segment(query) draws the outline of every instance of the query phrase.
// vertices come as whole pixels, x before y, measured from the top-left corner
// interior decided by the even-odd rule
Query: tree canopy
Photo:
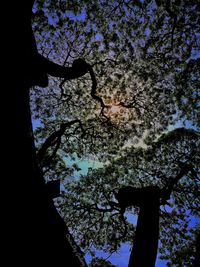
[[[179,128],[168,134],[160,137],[158,141],[154,142],[149,149],[135,148],[126,148],[120,155],[104,168],[89,171],[88,176],[83,176],[77,181],[73,183],[66,183],[66,189],[65,198],[60,206],[66,220],[67,225],[71,228],[81,247],[92,250],[96,248],[111,252],[117,250],[120,246],[121,242],[127,241],[132,242],[134,234],[134,225],[131,224],[130,215],[139,213],[137,207],[127,207],[125,217],[122,217],[120,210],[117,206],[113,207],[113,201],[116,201],[115,197],[115,193],[118,189],[129,186],[134,186],[141,188],[148,186],[158,186],[163,192],[160,211],[161,215],[160,225],[161,233],[161,246],[160,251],[164,253],[163,257],[169,259],[168,254],[172,253],[176,254],[175,250],[179,250],[181,245],[185,247],[190,244],[192,239],[194,243],[196,237],[193,229],[189,227],[191,222],[192,217],[199,217],[199,197],[197,193],[199,190],[198,166],[199,158],[199,136],[195,131]],[[184,164],[192,165],[192,168],[178,176]],[[188,259],[188,264],[194,255],[195,251],[192,251]]]
[[[34,133],[37,147],[37,155],[39,163],[47,180],[61,179],[66,190],[59,206],[71,232],[82,249],[93,251],[96,248],[111,252],[117,250],[122,242],[133,242],[134,227],[127,214],[138,214],[138,207],[128,207],[124,218],[119,207],[113,207],[111,203],[116,201],[114,191],[127,186],[142,188],[149,186],[157,186],[161,190],[166,190],[166,195],[160,208],[161,256],[179,267],[175,254],[179,256],[186,265],[194,258],[195,250],[191,250],[190,243],[195,241],[195,231],[189,227],[192,216],[199,216],[198,204],[199,140],[199,45],[200,5],[195,1],[158,0],[116,1],[66,1],[36,0],[33,9],[32,25],[39,53],[52,61],[66,67],[73,66],[75,58],[84,58],[88,65],[88,73],[75,80],[51,77],[47,88],[35,87],[31,88],[31,104],[33,120],[37,126]],[[94,158],[104,164],[103,169],[91,170],[87,176],[73,183],[71,178],[79,169],[76,158]],[[190,250],[187,257],[181,253],[183,244],[181,240],[185,241],[185,250]],[[183,165],[192,167],[179,176],[180,172],[184,169]],[[186,127],[176,129],[178,124]],[[165,210],[167,200],[169,204]]]
[[[189,119],[193,125],[198,126],[198,75],[199,67],[197,55],[198,41],[198,18],[199,6],[195,2],[187,1],[136,1],[108,1],[93,1],[92,5],[86,1],[73,1],[72,5],[65,1],[53,2],[55,1],[39,1],[35,3],[33,25],[39,51],[44,55],[60,64],[69,65],[74,58],[81,57],[85,58],[95,71],[97,82],[96,87],[92,89],[92,81],[90,76],[73,81],[59,81],[53,78],[48,89],[33,91],[34,98],[33,113],[36,119],[40,118],[40,122],[45,128],[46,136],[60,127],[61,123],[75,120],[79,120],[81,124],[77,122],[66,129],[65,138],[62,143],[68,154],[78,148],[82,154],[84,150],[96,154],[106,151],[112,137],[112,147],[113,153],[128,140],[138,141],[145,133],[151,140],[158,133],[162,131],[179,119]],[[68,139],[77,139],[69,143]]]

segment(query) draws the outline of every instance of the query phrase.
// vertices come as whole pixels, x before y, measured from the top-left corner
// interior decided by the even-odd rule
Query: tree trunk
[[[129,267],[155,267],[155,264],[157,253],[159,234],[159,206],[160,208],[159,198],[155,198],[154,200],[150,199],[149,204],[147,203],[140,207],[137,225],[136,230],[136,234],[134,239],[134,243],[133,247],[129,261]]]
[[[58,213],[54,205],[53,200],[49,197],[43,177],[37,165],[35,149],[32,128],[31,117],[29,105],[29,89],[22,86],[14,92],[12,97],[15,96],[14,110],[12,128],[13,126],[12,154],[14,162],[12,166],[12,183],[13,191],[11,198],[13,197],[13,207],[10,207],[10,211],[13,216],[13,224],[9,230],[10,234],[10,238],[9,242],[15,253],[15,262],[25,266],[29,266],[29,261],[33,264],[38,265],[42,263],[56,263],[56,267],[66,262],[66,266],[72,267],[86,266],[85,262],[81,254],[80,257],[75,253],[76,247],[73,247],[68,230],[64,222]]]
[[[200,233],[197,233],[196,239],[195,250],[195,256],[194,260],[193,267],[197,267],[199,266],[200,258]]]
[[[31,26],[31,1],[27,1],[20,3],[18,2],[12,6],[13,13],[12,28],[9,33],[13,39],[12,47],[9,57],[9,65],[7,71],[8,77],[5,92],[4,104],[5,108],[2,115],[5,122],[3,125],[5,134],[3,141],[6,145],[4,156],[5,179],[1,179],[6,181],[5,190],[7,194],[5,201],[6,205],[5,211],[2,211],[2,220],[5,226],[4,250],[5,261],[7,266],[17,265],[22,266],[37,266],[44,265],[65,266],[73,267],[86,266],[84,259],[78,256],[74,251],[74,244],[72,244],[67,227],[55,208],[53,201],[48,195],[43,177],[37,163],[32,126],[29,102],[29,85],[37,70],[36,48],[32,37]]]

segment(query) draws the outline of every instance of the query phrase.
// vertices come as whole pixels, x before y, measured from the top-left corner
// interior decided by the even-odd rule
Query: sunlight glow
[[[120,103],[115,103],[117,104],[110,104],[110,107],[109,107],[107,115],[114,121],[119,123],[125,120],[129,120],[129,110],[121,106]]]
[[[110,108],[110,112],[113,114],[119,113],[120,111],[120,107],[115,105],[114,105]]]

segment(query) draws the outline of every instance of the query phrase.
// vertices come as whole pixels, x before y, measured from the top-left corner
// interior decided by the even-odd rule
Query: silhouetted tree
[[[69,266],[87,266],[80,251],[76,251],[76,246],[65,224],[55,208],[52,197],[49,194],[40,168],[37,161],[33,135],[29,98],[30,86],[37,85],[44,87],[48,86],[48,75],[65,78],[66,80],[77,78],[85,74],[88,70],[88,66],[84,60],[79,59],[73,63],[72,67],[67,68],[54,63],[50,61],[38,53],[34,36],[31,25],[33,1],[26,1],[26,3],[14,5],[16,14],[14,18],[13,32],[17,31],[17,44],[11,53],[13,56],[13,80],[9,83],[10,93],[10,112],[8,116],[12,115],[12,120],[10,120],[10,125],[12,136],[8,135],[8,142],[11,146],[13,159],[13,170],[7,171],[8,179],[11,179],[11,185],[14,190],[11,190],[11,202],[15,203],[16,207],[13,212],[12,206],[8,208],[14,218],[13,226],[8,230],[7,243],[10,243],[11,249],[10,254],[15,253],[15,263],[24,266],[31,264],[48,264],[48,262],[60,264],[66,261]],[[8,261],[10,260],[8,255]]]

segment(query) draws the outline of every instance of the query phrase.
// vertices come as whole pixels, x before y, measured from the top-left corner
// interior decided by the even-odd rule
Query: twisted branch
[[[104,114],[104,109],[107,108],[111,108],[111,105],[109,105],[105,104],[102,98],[96,94],[97,83],[95,75],[93,69],[91,65],[89,65],[88,69],[91,77],[92,83],[91,94],[92,98],[99,102],[101,106],[101,110],[100,114],[108,120],[110,119]]]
[[[60,129],[52,133],[45,141],[41,147],[38,151],[37,156],[38,161],[40,164],[41,165],[47,164],[55,155],[60,146],[61,142],[61,139],[67,128],[72,126],[74,124],[78,123],[79,125],[79,126],[83,132],[84,135],[85,131],[80,120],[76,119],[77,120],[70,121],[63,123],[60,125]],[[55,146],[56,144],[56,146],[54,150],[51,155],[47,159],[47,152],[49,148]]]

